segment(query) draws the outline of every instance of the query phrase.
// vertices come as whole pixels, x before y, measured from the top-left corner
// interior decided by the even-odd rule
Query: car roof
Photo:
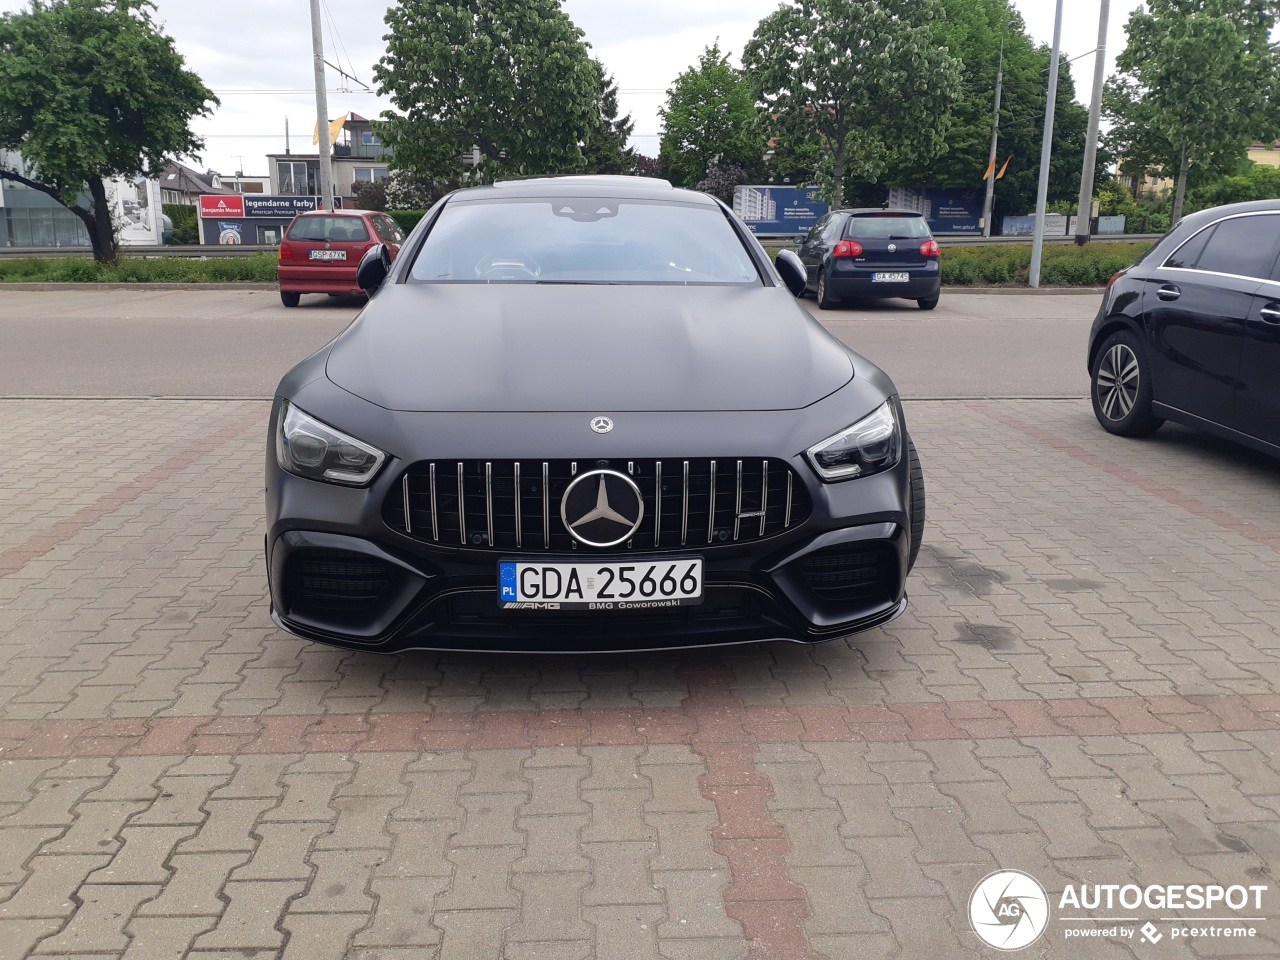
[[[451,195],[450,202],[515,198],[560,197],[577,197],[649,200],[665,200],[713,205],[717,202],[707,195],[689,190],[675,188],[669,181],[645,177],[601,175],[544,177],[499,181],[491,185],[462,189]]]
[[[896,216],[905,217],[923,217],[923,213],[916,211],[880,208],[854,208],[850,209],[836,211],[842,214],[862,216],[875,216],[892,217]]]
[[[1225,217],[1240,214],[1263,212],[1280,212],[1280,200],[1268,200],[1250,201],[1213,207],[1185,216],[1178,224],[1178,230],[1197,229],[1204,225]]]
[[[340,208],[331,210],[317,210],[305,211],[296,215],[300,217],[317,216],[356,216],[373,215],[379,212],[361,209],[347,208]]]

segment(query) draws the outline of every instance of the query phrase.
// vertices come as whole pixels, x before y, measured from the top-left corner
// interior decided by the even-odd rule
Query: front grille
[[[391,575],[385,562],[362,554],[339,551],[309,551],[301,552],[290,560],[288,576],[292,579],[290,594],[293,605],[304,611],[323,611],[335,613],[353,613],[368,609],[380,599],[387,589]]]
[[[795,527],[808,518],[811,507],[805,486],[785,462],[774,459],[703,458],[623,461],[575,460],[432,461],[412,464],[384,502],[383,518],[391,528],[421,540],[442,545],[498,550],[565,551],[580,546],[566,530],[560,516],[561,496],[578,473],[606,467],[629,475],[641,490],[645,519],[630,541],[613,549],[624,550],[680,549],[759,540]]]
[[[888,545],[881,543],[841,545],[820,550],[799,560],[799,569],[809,589],[818,600],[845,604],[891,600],[896,578],[896,561]]]

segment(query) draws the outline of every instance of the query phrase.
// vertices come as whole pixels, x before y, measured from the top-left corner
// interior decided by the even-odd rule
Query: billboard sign
[[[291,218],[300,213],[316,210],[318,206],[318,197],[312,196],[253,196],[245,195],[244,200],[244,216],[249,217]]]
[[[971,188],[915,188],[891,187],[888,204],[890,208],[911,211],[923,214],[933,234],[976,235],[981,233],[981,224],[985,195],[982,190]]]
[[[766,236],[773,235],[797,236],[807,233],[818,220],[829,212],[829,205],[816,199],[817,187],[797,187],[766,185],[740,185],[735,188],[733,207],[735,213],[744,220],[753,233]]]
[[[1002,236],[1034,236],[1036,218],[1033,214],[1028,216],[1005,217],[1002,226]],[[1067,235],[1068,229],[1068,216],[1061,214],[1046,214],[1044,234],[1049,237],[1058,237]]]

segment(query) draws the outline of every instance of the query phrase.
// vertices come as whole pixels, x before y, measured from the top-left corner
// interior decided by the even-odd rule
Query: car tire
[[[828,290],[826,276],[825,272],[820,272],[818,278],[816,297],[819,308],[826,310],[835,308],[839,301],[831,296]]]
[[[293,308],[298,306],[300,302],[300,293],[280,291],[280,298],[283,305],[288,308]]]
[[[923,538],[926,518],[926,495],[922,468],[913,441],[908,437],[907,446],[910,482],[911,509],[910,526],[910,549],[907,570],[909,574],[915,565]]]
[[[1146,436],[1156,431],[1165,422],[1153,414],[1151,408],[1153,394],[1150,370],[1145,347],[1139,337],[1130,330],[1120,330],[1110,335],[1097,352],[1091,370],[1091,398],[1096,418],[1104,429],[1113,434],[1130,437]]]
[[[935,309],[939,302],[939,297],[936,297],[919,299],[916,301],[919,308],[927,311]]]

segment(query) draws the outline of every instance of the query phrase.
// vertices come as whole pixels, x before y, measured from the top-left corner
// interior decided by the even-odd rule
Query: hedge
[[[158,282],[185,282],[276,281],[276,253],[260,253],[251,256],[211,258],[151,257],[144,258],[123,256],[115,266],[101,267],[88,257],[75,257],[0,259],[0,282],[116,282],[135,283]]]
[[[427,211],[411,210],[391,210],[386,213],[394,219],[406,234],[412,231]]]

